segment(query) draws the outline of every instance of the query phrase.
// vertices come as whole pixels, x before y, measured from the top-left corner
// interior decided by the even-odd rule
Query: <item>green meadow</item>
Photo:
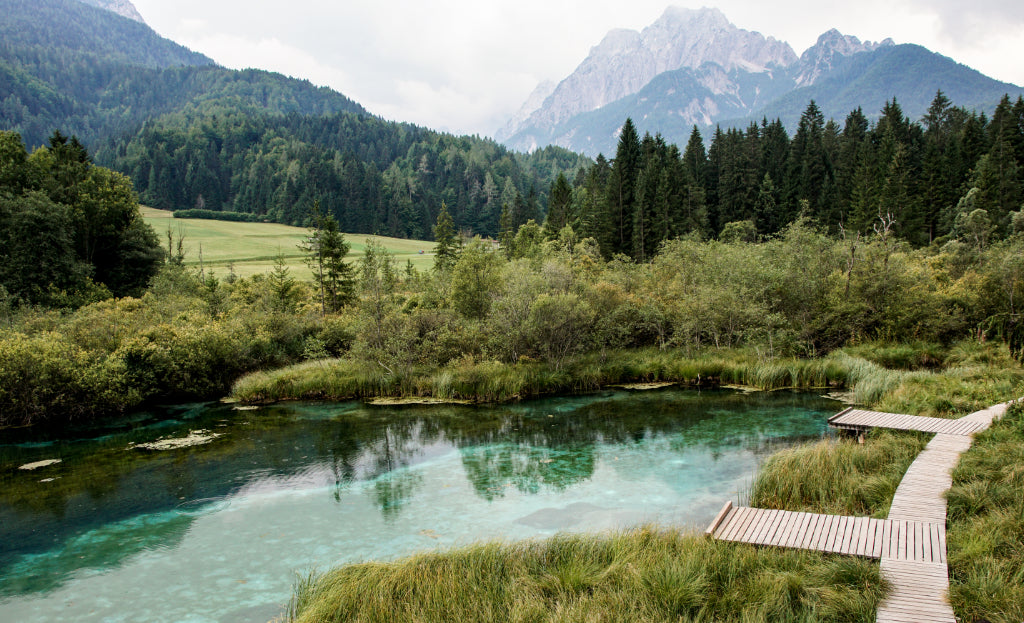
[[[313,276],[304,261],[304,255],[299,245],[308,234],[308,229],[272,223],[250,223],[197,219],[176,219],[170,211],[141,207],[143,218],[157,233],[166,247],[169,230],[176,242],[179,237],[183,240],[186,265],[203,269],[223,278],[232,271],[241,278],[267,272],[272,269],[279,254],[283,256],[293,275],[301,279],[309,279]],[[382,237],[375,237],[394,257],[398,268],[405,268],[408,259],[417,270],[428,270],[433,264],[433,242]],[[345,238],[350,245],[349,261],[356,261],[362,256],[367,240],[374,237],[360,234],[346,234]]]

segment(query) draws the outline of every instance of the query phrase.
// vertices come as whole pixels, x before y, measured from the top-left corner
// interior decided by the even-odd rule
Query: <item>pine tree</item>
[[[544,233],[546,238],[550,240],[555,239],[560,231],[569,222],[569,215],[572,199],[572,190],[564,174],[560,172],[556,179],[552,184],[549,195],[549,205],[547,215],[544,224]]]
[[[795,212],[801,201],[806,201],[810,216],[821,219],[823,212],[823,193],[829,181],[831,165],[828,161],[824,145],[825,123],[823,113],[812,99],[801,117],[797,131],[792,141],[788,167],[788,201],[790,210]]]
[[[435,254],[434,267],[437,272],[442,273],[449,271],[458,260],[459,246],[454,224],[451,216],[448,211],[446,203],[442,202],[433,231],[436,244],[434,250]]]
[[[621,131],[615,160],[613,162],[607,189],[608,217],[609,228],[602,240],[602,246],[607,254],[630,253],[632,244],[632,229],[636,184],[640,169],[641,147],[638,135],[631,119],[627,118]]]
[[[355,271],[351,264],[344,261],[350,249],[333,215],[320,213],[320,202],[315,200],[309,234],[300,246],[307,253],[306,262],[313,273],[314,282],[318,288],[321,301],[321,313],[335,312],[354,300],[356,284]]]
[[[691,182],[699,186],[703,187],[705,181],[704,177],[707,164],[707,155],[702,137],[696,125],[693,127],[683,154],[683,164]]]

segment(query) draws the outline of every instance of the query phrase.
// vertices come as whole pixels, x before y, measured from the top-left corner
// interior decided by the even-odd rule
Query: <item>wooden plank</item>
[[[944,532],[944,525],[932,524],[930,532],[930,543],[933,554],[933,560],[936,562],[942,562],[944,551],[940,546],[939,539],[939,531]]]
[[[777,510],[773,510],[769,511],[769,518],[765,525],[764,529],[755,537],[755,544],[764,545],[768,544],[775,532],[777,531],[782,511]]]
[[[810,514],[809,520],[803,531],[799,537],[798,547],[804,549],[813,549],[811,545],[816,536],[816,529],[818,524],[823,520],[824,516],[819,514]]]
[[[733,536],[733,540],[736,540],[744,542],[749,542],[751,534],[756,524],[763,519],[765,511],[758,509],[751,508],[748,513],[748,516],[737,533]]]
[[[934,534],[938,525],[929,523],[926,526],[923,538],[924,560],[928,562],[937,562],[938,554],[935,547],[933,547],[934,541]]]
[[[736,527],[743,521],[743,517],[749,510],[741,506],[738,506],[733,508],[725,519],[712,536],[723,541],[730,541],[729,535],[736,531]]]
[[[761,516],[758,522],[752,529],[748,530],[747,536],[744,540],[749,543],[754,543],[756,544],[760,536],[767,528],[770,524],[770,518],[774,511],[768,510],[761,510],[760,512]]]
[[[792,528],[792,524],[796,521],[798,513],[794,512],[785,512],[785,513],[781,520],[775,533],[770,540],[768,544],[775,546],[781,546],[788,538]]]
[[[751,513],[755,511],[748,507],[739,507],[731,514],[727,524],[714,536],[719,539],[733,541],[742,528],[742,527],[750,518]]]
[[[822,546],[826,538],[832,522],[836,516],[828,515],[822,515],[822,519],[815,528],[815,532],[809,544],[808,549],[822,551],[823,547]]]
[[[851,412],[854,411],[854,407],[849,407],[827,419],[829,424],[834,423],[834,421]]]
[[[717,539],[733,541],[740,530],[747,520],[748,521],[753,510],[747,507],[740,507],[732,515],[725,527],[715,535]]]
[[[931,563],[931,559],[925,559],[925,537],[927,529],[925,524],[922,522],[916,522],[916,525],[913,530],[914,531],[913,552],[917,560],[925,560],[926,563]],[[931,547],[929,547],[929,558],[931,558]]]
[[[797,519],[786,541],[783,546],[791,548],[798,548],[801,536],[805,530],[807,525],[810,520],[810,514],[805,512],[799,512],[797,515]]]
[[[868,556],[872,558],[881,558],[881,551],[882,533],[884,525],[884,522],[876,519],[872,519],[872,526],[869,539]]]
[[[721,538],[731,541],[736,541],[741,540],[746,531],[746,528],[754,519],[758,512],[756,508],[744,507],[739,509],[740,513],[729,525],[729,529],[723,534]]]
[[[848,535],[844,543],[841,553],[848,555],[856,555],[859,544],[860,534],[864,517],[854,517],[849,520],[847,530]]]
[[[897,536],[898,540],[897,551],[897,559],[908,560],[908,535],[909,529],[908,522],[904,520],[901,520],[897,522],[899,529]]]
[[[944,527],[943,529],[939,531],[939,544],[940,542],[939,550],[941,557],[941,562],[946,565],[947,559],[946,555],[947,551],[947,547]]]
[[[840,516],[833,523],[824,550],[826,552],[836,552],[836,543],[841,540],[847,519],[845,516]]]
[[[814,548],[820,551],[827,551],[828,538],[836,536],[836,530],[839,526],[839,515],[828,514],[828,520],[821,528],[821,534],[818,539],[818,541]]]
[[[776,514],[771,525],[762,538],[762,545],[773,545],[780,532],[784,529],[786,523],[789,517],[789,513],[784,511],[776,511]]]
[[[871,524],[870,518],[864,517],[859,519],[859,527],[857,535],[857,542],[856,547],[851,553],[861,557],[866,555],[868,548],[867,543],[869,536],[870,522]]]
[[[721,509],[705,532],[705,536],[712,536],[722,522],[726,517],[732,511],[733,507],[732,500],[726,502],[722,509]]]

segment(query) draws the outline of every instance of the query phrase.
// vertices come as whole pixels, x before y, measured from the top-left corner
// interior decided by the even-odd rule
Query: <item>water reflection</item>
[[[777,441],[820,435],[835,403],[807,395],[667,390],[652,392],[615,392],[492,407],[369,407],[357,403],[280,405],[253,411],[237,411],[222,405],[178,409],[171,422],[140,416],[103,429],[78,431],[78,437],[25,444],[11,431],[0,436],[0,597],[54,590],[87,569],[114,569],[142,554],[178,547],[200,517],[229,510],[233,501],[268,498],[303,491],[328,498],[344,521],[369,503],[384,525],[421,534],[418,523],[441,500],[457,500],[461,513],[474,496],[479,504],[525,504],[529,499],[584,490],[604,473],[631,482],[665,482],[685,496],[712,471],[750,470],[749,461],[723,468],[714,464],[724,452],[764,453]],[[575,501],[561,510],[526,508],[517,522],[524,525],[559,527],[563,514],[599,513],[614,500],[601,503]],[[150,453],[129,446],[163,437],[184,436],[196,429],[214,430],[222,435],[204,446]],[[22,465],[57,457],[62,462],[32,471],[18,469]],[[424,466],[450,464],[463,473],[428,469]]]
[[[536,494],[543,488],[559,490],[590,478],[595,468],[594,445],[546,447],[508,444],[494,444],[485,446],[472,446],[461,449],[461,460],[467,476],[477,495],[488,501],[503,497],[507,487],[513,487],[521,493]]]

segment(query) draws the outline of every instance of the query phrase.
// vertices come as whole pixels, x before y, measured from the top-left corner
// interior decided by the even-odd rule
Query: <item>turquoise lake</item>
[[[66,431],[59,438],[26,440],[24,431],[0,431],[0,621],[266,622],[281,614],[297,574],[351,561],[380,560],[487,539],[543,538],[561,531],[608,531],[647,523],[702,528],[727,500],[742,500],[761,461],[781,447],[827,435],[826,418],[842,408],[837,402],[806,393],[670,390],[616,391],[495,406],[372,406],[361,403],[292,403],[242,411],[221,404],[181,406],[139,415],[106,427]],[[182,438],[194,433],[217,437],[199,446],[158,451],[136,447],[156,440]]]

